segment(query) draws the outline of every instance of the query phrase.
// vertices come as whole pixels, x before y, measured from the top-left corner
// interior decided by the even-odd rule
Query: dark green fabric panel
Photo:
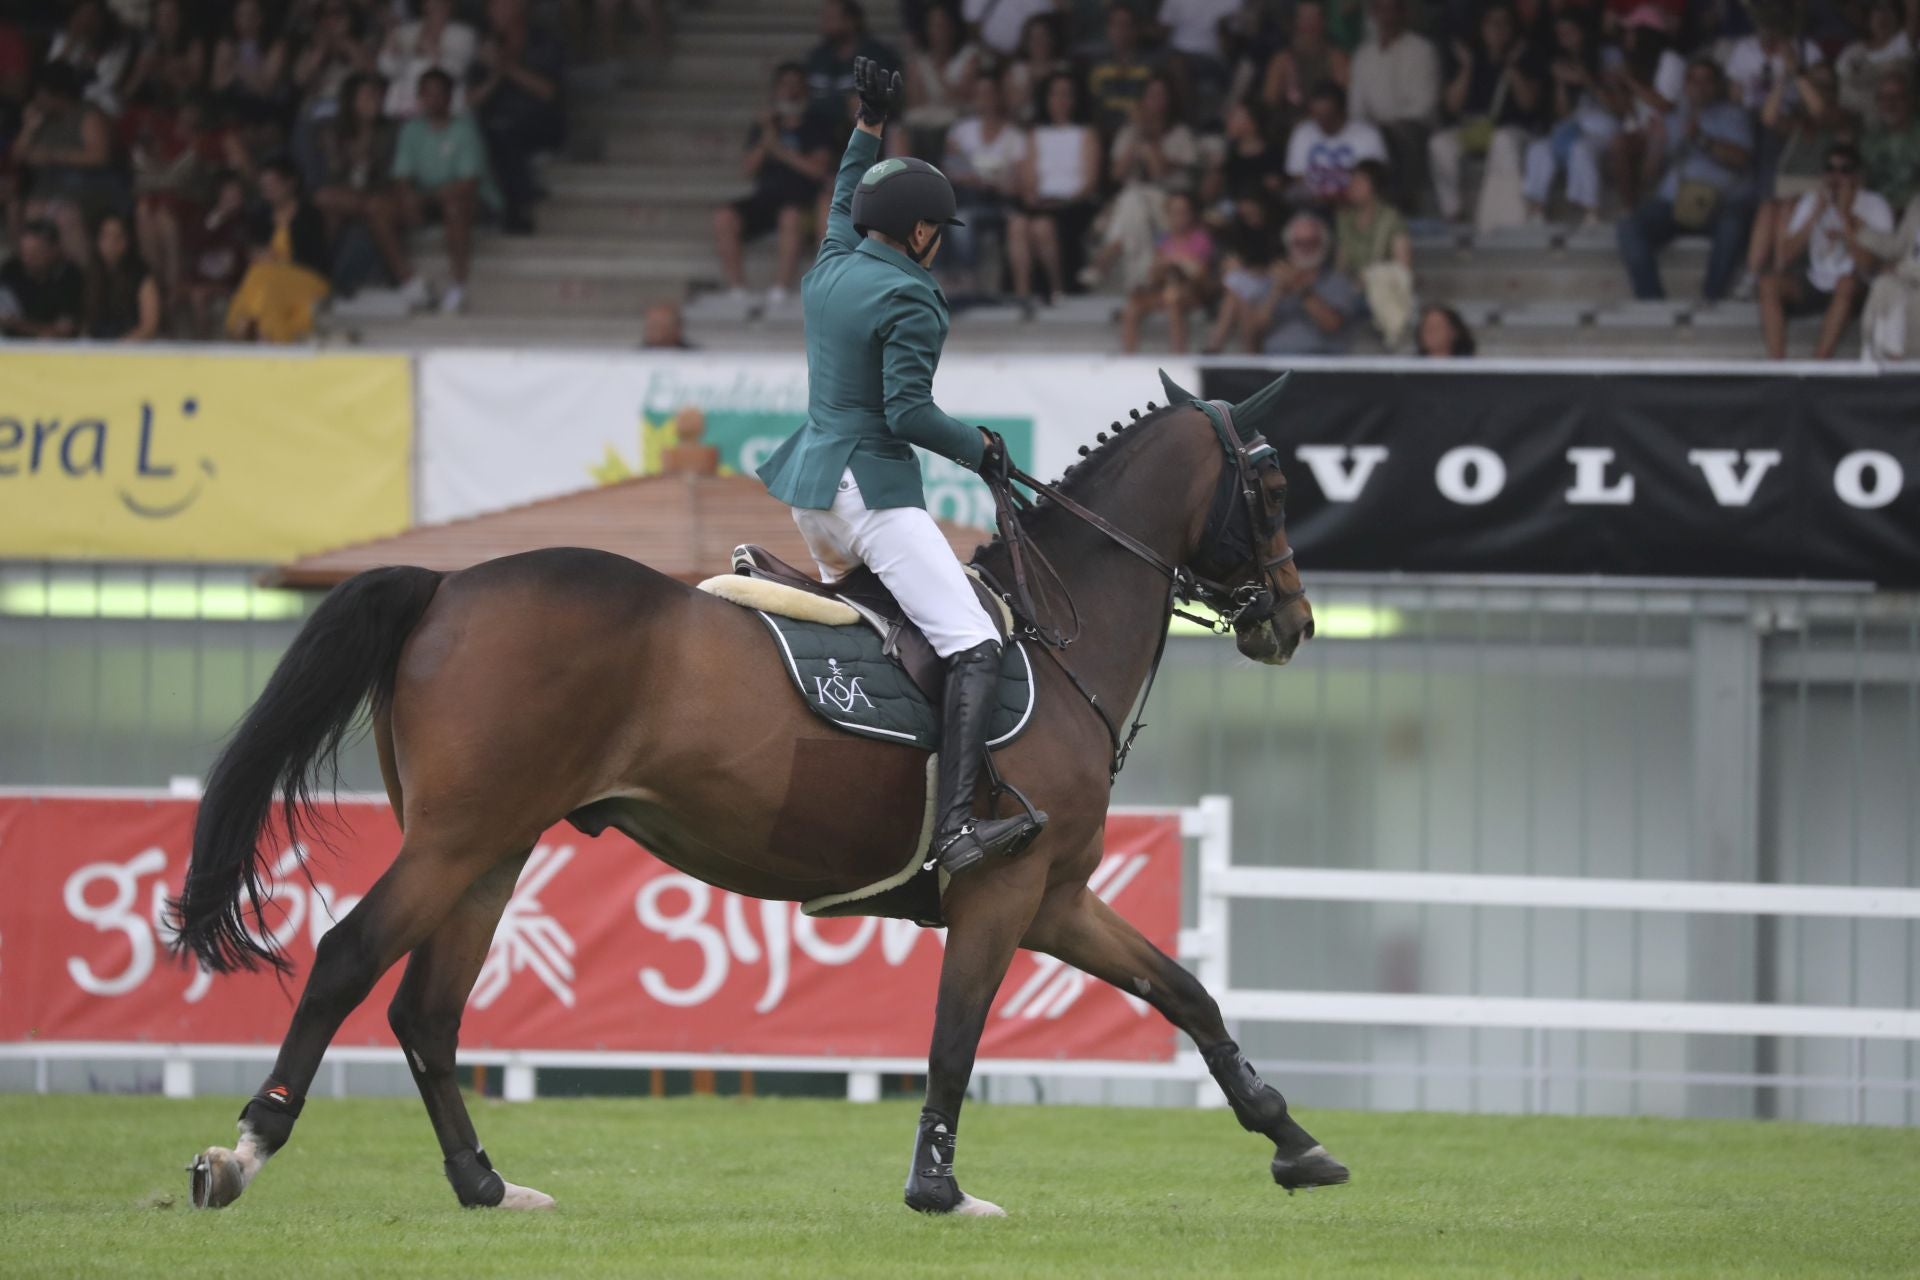
[[[938,713],[900,666],[884,653],[880,635],[865,623],[834,627],[755,611],[774,633],[775,646],[803,702],[821,717],[846,730],[931,751],[939,749]],[[1019,644],[1011,644],[1004,650],[999,704],[989,738],[997,746],[1023,732],[1033,701],[1031,668]]]

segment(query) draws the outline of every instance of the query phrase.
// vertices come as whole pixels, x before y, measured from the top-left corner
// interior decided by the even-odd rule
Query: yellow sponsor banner
[[[403,355],[261,355],[208,352],[124,355],[91,352],[29,353],[15,349],[0,354],[0,557],[268,562],[400,531],[410,524],[411,364]]]

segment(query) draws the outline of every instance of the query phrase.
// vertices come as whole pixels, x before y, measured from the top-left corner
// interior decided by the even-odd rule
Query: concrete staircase
[[[798,307],[753,316],[722,294],[710,231],[713,207],[747,190],[737,164],[743,135],[764,104],[771,66],[786,58],[801,59],[816,41],[817,0],[708,0],[685,12],[671,58],[634,64],[631,87],[584,87],[576,96],[576,142],[570,157],[547,166],[538,235],[522,239],[483,234],[476,253],[467,315],[383,315],[379,303],[342,305],[326,326],[332,340],[380,346],[471,345],[634,347],[644,306],[662,298],[683,301],[691,340],[713,351],[800,349]],[[1478,241],[1449,229],[1424,232],[1416,238],[1416,281],[1421,298],[1453,304],[1468,318],[1486,355],[1718,359],[1756,358],[1761,352],[1757,314],[1750,303],[1698,304],[1705,242],[1681,241],[1662,260],[1671,303],[1636,303],[1630,295],[1609,226],[1585,233],[1529,228]],[[1113,296],[1066,299],[1026,320],[1012,307],[980,307],[956,315],[949,350],[1110,352],[1118,349]],[[772,275],[772,245],[764,240],[747,252],[748,282],[764,286]],[[877,3],[869,8],[880,36],[898,44],[896,7]],[[1796,353],[1810,348],[1818,321],[1801,321],[1791,330]],[[423,247],[424,269],[445,278],[444,255]],[[1149,326],[1147,348],[1164,339]]]
[[[746,193],[737,162],[745,132],[765,104],[770,69],[781,60],[803,58],[817,40],[817,0],[707,0],[684,11],[670,57],[647,59],[622,70],[628,85],[574,84],[574,143],[567,158],[554,160],[542,173],[550,195],[538,212],[539,234],[520,239],[482,232],[476,251],[465,316],[383,316],[380,303],[341,306],[328,327],[337,339],[379,345],[516,341],[630,345],[637,340],[640,313],[650,301],[684,298],[691,287],[717,284],[711,228],[713,206]],[[438,246],[423,246],[420,266],[444,280],[448,264]],[[762,245],[749,259],[765,277],[771,247]],[[877,5],[876,21],[890,20],[893,11]]]

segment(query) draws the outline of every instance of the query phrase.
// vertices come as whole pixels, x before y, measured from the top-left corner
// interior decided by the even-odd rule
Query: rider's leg
[[[1045,816],[973,820],[973,806],[1000,680],[1001,646],[998,635],[946,539],[929,513],[918,507],[867,510],[850,475],[842,483],[832,514],[845,523],[854,552],[881,580],[947,665],[933,852],[951,875],[975,865],[989,854],[1017,855],[1038,835]]]
[[[850,544],[850,533],[844,521],[832,511],[793,508],[792,515],[795,523],[807,545],[823,583],[832,584],[847,576],[860,563]],[[848,472],[841,483],[851,483],[851,476]]]

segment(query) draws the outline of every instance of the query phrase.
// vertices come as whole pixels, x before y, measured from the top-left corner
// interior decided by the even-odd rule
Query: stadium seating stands
[[[820,0],[690,0],[674,7],[671,43],[648,31],[618,62],[580,56],[583,38],[567,7],[534,6],[532,21],[572,35],[572,61],[563,77],[567,131],[538,141],[540,201],[534,235],[508,234],[497,220],[481,229],[465,288],[443,312],[379,279],[380,260],[361,244],[358,290],[338,287],[345,228],[333,217],[335,289],[315,320],[321,340],[393,345],[521,343],[629,347],[640,343],[641,316],[651,303],[680,302],[690,343],[723,351],[799,342],[799,311],[793,300],[762,299],[776,260],[771,235],[745,247],[746,295],[727,289],[714,243],[714,211],[750,188],[740,163],[742,141],[766,108],[768,71],[783,61],[803,61],[821,36]],[[1681,239],[1662,257],[1668,300],[1635,300],[1621,262],[1612,220],[1622,203],[1609,187],[1607,217],[1585,223],[1557,197],[1544,218],[1477,230],[1470,221],[1481,165],[1468,161],[1464,221],[1441,220],[1428,182],[1409,218],[1414,296],[1423,304],[1448,305],[1477,334],[1480,355],[1738,358],[1762,355],[1759,315],[1748,287],[1714,304],[1700,301],[1707,256],[1704,238]],[[957,299],[952,350],[1117,351],[1124,285],[1112,277],[1033,307],[994,291]],[[1184,10],[1228,13],[1220,82],[1193,95],[1215,105],[1192,111],[1204,148],[1218,131],[1223,102],[1236,90],[1258,98],[1272,51],[1285,47],[1285,5],[1252,0],[1244,6],[1168,4],[1174,26]],[[1741,56],[1768,57],[1746,9],[1731,5],[1721,27],[1690,13],[1683,48],[1716,56],[1736,74],[1731,93],[1742,94]],[[1536,35],[1571,13],[1631,53],[1635,36],[1664,18],[1612,2],[1591,9],[1571,1],[1523,5]],[[1759,10],[1766,31],[1785,21],[1808,33],[1804,58],[1856,65],[1880,28],[1858,41],[1829,15]],[[1458,36],[1488,5],[1428,7],[1413,13],[1449,79],[1472,42]],[[43,61],[90,21],[74,15],[102,8],[98,0],[77,0],[60,24],[0,23],[0,74],[6,71],[9,32]],[[148,87],[117,108],[128,204],[147,200],[138,103],[175,102]],[[411,231],[413,267],[446,298],[459,272],[441,228]],[[1083,68],[1105,57],[1099,4],[1062,4],[1060,28]],[[930,6],[877,1],[866,17],[873,38],[909,59],[916,45],[901,24]],[[15,143],[9,172],[15,228],[37,214],[32,154]],[[186,9],[206,51],[217,51],[233,5]],[[280,18],[312,40],[323,7],[295,0]],[[275,140],[245,139],[255,153],[246,200],[265,205],[257,174]],[[122,27],[129,66],[167,41]],[[347,4],[372,47],[385,6]],[[1819,318],[1794,320],[1789,337],[1796,354],[1810,349]],[[304,104],[277,141],[299,157]],[[891,148],[928,150],[926,129],[889,138]],[[1145,349],[1166,349],[1164,321],[1148,318]],[[456,7],[486,46],[489,15]],[[189,323],[170,296],[166,316],[173,336],[184,336]],[[1367,330],[1349,348],[1358,354],[1389,349]],[[1412,161],[1395,135],[1395,186]],[[1290,208],[1303,196],[1295,176],[1275,203]],[[34,105],[14,94],[13,133]],[[1896,77],[1913,62],[1910,42],[1904,59],[1885,61]],[[1896,12],[1903,41],[1912,13]]]

